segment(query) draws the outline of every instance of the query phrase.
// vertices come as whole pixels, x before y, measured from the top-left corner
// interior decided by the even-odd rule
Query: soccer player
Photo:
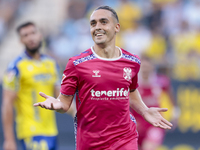
[[[25,51],[13,61],[9,65],[3,80],[3,91],[2,114],[2,119],[3,125],[4,137],[3,150],[17,150],[13,127],[14,125],[14,121],[13,107],[15,108],[16,116],[15,120],[16,122],[16,129],[17,137],[20,141],[22,145],[22,150],[56,150],[56,137],[58,132],[54,112],[37,107],[33,107],[33,104],[44,100],[38,95],[39,90],[49,94],[50,96],[58,95],[60,90],[59,71],[58,65],[56,63],[53,59],[47,56],[40,53],[42,42],[42,36],[40,32],[34,23],[30,22],[26,22],[18,27],[17,30],[19,36],[22,43],[25,47]]]
[[[155,126],[167,129],[171,128],[172,124],[163,118],[160,113],[168,110],[164,108],[148,108],[143,102],[137,89],[138,85],[137,78],[138,80],[138,73],[140,66],[140,60],[137,55],[134,55],[119,47],[115,46],[116,35],[120,30],[120,26],[117,14],[113,9],[108,6],[101,6],[94,10],[90,17],[90,29],[94,44],[93,46],[79,55],[70,58],[63,75],[61,86],[60,94],[57,99],[42,93],[39,94],[47,100],[34,104],[34,106],[39,106],[48,109],[63,113],[69,110],[73,97],[76,92],[77,99],[76,100],[77,113],[75,126],[76,144],[76,150],[90,150],[88,149],[97,150],[138,150],[137,141],[138,135],[136,129],[136,125],[134,117],[130,114],[129,105],[140,114],[149,122]]]

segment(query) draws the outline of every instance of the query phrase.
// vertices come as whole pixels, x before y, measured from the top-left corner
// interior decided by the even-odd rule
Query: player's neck
[[[33,59],[38,60],[40,60],[40,56],[41,56],[39,52],[38,52],[33,55]]]
[[[102,47],[95,44],[93,48],[95,53],[99,56],[103,58],[111,59],[116,58],[118,58],[121,54],[119,49],[114,45],[113,45]]]
[[[31,52],[26,51],[31,58],[36,60],[40,60],[40,53],[39,52],[33,53],[29,53]]]

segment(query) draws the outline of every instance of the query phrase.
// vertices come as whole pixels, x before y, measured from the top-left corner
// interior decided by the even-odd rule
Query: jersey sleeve
[[[137,67],[135,76],[132,78],[132,82],[130,86],[129,85],[130,91],[133,90],[137,89],[138,85],[139,87],[138,80],[138,74],[140,67],[140,65],[137,66]]]
[[[72,60],[70,59],[66,66],[66,67],[63,73],[61,84],[61,88],[60,92],[65,95],[74,95],[76,91],[78,82],[78,75],[75,67]]]
[[[3,88],[6,89],[14,91],[18,92],[16,91],[18,91],[20,87],[18,86],[20,85],[19,82],[19,71],[17,67],[18,66],[13,63],[10,63],[10,64],[7,69],[4,75],[3,80]]]

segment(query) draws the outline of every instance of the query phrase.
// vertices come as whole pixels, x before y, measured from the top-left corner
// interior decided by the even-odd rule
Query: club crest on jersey
[[[124,79],[127,79],[125,80],[130,81],[132,76],[132,72],[131,68],[129,68],[125,67],[123,70],[123,75]]]
[[[61,83],[62,85],[64,78],[65,80],[66,75],[64,73],[62,77]]]
[[[91,76],[94,77],[101,77],[101,75],[99,75],[99,72],[101,71],[97,70],[93,70],[94,75]]]

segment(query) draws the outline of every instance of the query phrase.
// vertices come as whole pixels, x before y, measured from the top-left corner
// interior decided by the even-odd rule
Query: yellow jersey
[[[55,61],[51,58],[45,55],[41,55],[41,59],[39,60],[33,59],[25,52],[17,58],[9,65],[4,77],[3,82],[3,88],[6,89],[12,90],[17,92],[17,99],[15,100],[16,124],[16,131],[18,139],[21,139],[33,136],[41,135],[48,136],[54,136],[58,134],[55,115],[54,111],[48,110],[38,107],[34,107],[33,104],[39,102],[46,100],[38,94],[39,92],[43,92],[48,95],[53,96],[54,94],[54,89],[56,84],[60,84],[59,72],[59,68]]]

